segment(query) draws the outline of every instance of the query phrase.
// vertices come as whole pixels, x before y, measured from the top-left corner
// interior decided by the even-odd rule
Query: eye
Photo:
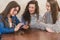
[[[14,11],[17,11],[17,9],[14,9]]]
[[[45,6],[49,7],[51,6],[47,5]]]
[[[30,7],[33,9],[35,7]]]

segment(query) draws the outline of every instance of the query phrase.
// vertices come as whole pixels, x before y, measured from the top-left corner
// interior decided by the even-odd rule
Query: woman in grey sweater
[[[60,31],[60,16],[59,18],[60,15],[58,13],[59,9],[58,11],[58,3],[55,1],[49,1],[51,2],[47,2],[49,3],[51,7],[51,11],[52,15],[53,24],[46,24],[42,22],[38,23],[42,26],[41,27],[45,28],[48,32],[55,32],[59,33]]]

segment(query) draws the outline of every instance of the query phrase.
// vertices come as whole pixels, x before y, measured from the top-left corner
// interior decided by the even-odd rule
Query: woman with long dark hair
[[[36,1],[29,1],[28,3],[22,16],[22,22],[25,24],[30,25],[28,26],[34,25],[35,25],[35,22],[36,24],[39,19],[39,9],[38,2]],[[32,26],[32,27],[33,27],[34,26]]]

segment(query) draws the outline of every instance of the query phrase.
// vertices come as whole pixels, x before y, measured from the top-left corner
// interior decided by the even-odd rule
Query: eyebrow
[[[17,11],[16,7],[14,10],[15,11]]]

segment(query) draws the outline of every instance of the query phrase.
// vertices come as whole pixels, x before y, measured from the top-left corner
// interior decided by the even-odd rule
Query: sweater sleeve
[[[14,32],[14,28],[9,28],[5,27],[3,22],[0,22],[0,32],[1,34],[8,33]]]
[[[16,25],[20,23],[19,19],[15,16],[16,21]]]
[[[25,26],[26,22],[23,17],[21,17],[21,21]]]

